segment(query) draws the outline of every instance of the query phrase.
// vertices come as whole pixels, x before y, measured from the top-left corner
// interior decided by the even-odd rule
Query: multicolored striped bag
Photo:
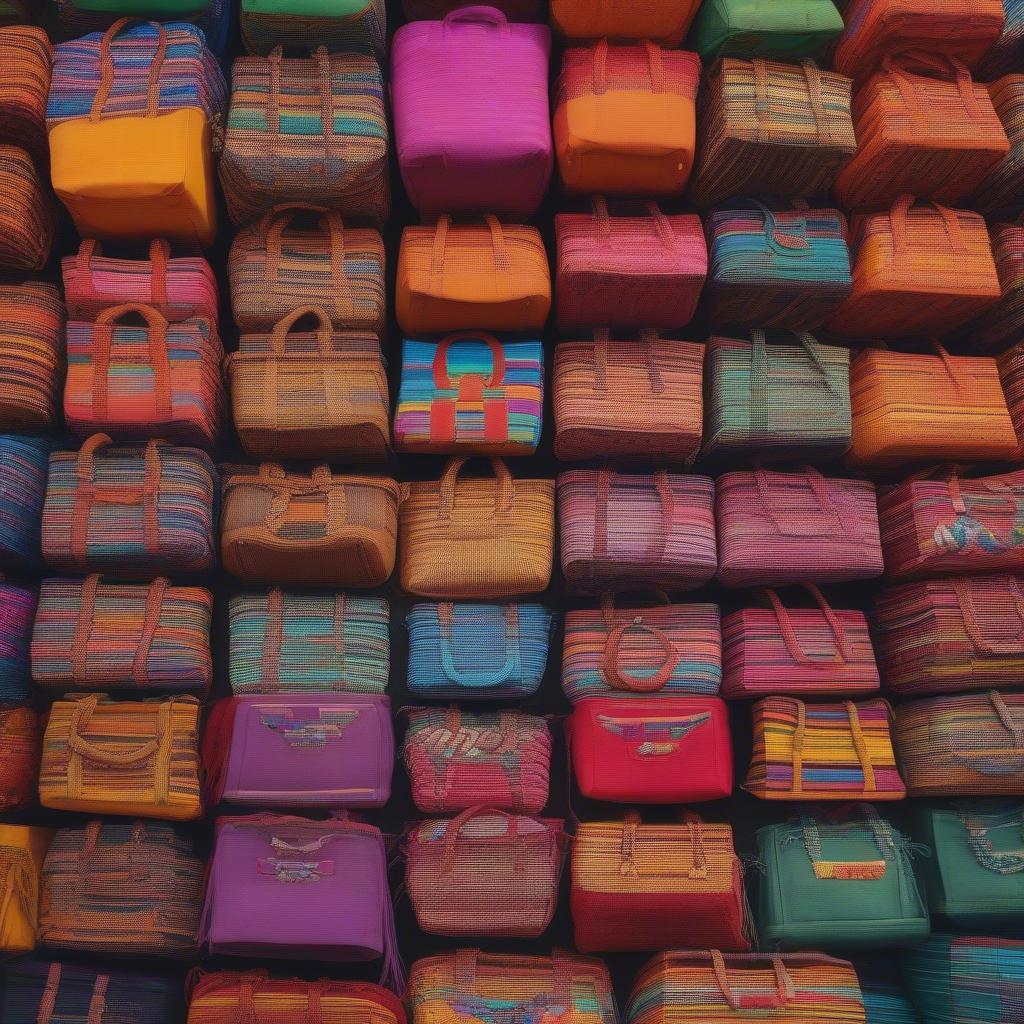
[[[413,825],[404,843],[406,887],[420,930],[434,935],[536,938],[545,932],[555,913],[564,855],[568,840],[561,821],[523,816],[479,806],[467,809],[453,819],[431,819]]]
[[[204,863],[194,852],[192,840],[182,831],[163,822],[118,820],[92,820],[82,827],[63,827],[56,830],[42,869],[39,914],[39,943],[48,948],[118,956],[187,956],[195,953],[203,895]]]
[[[323,594],[273,590],[233,594],[228,601],[229,631],[229,681],[233,694],[268,693],[337,692],[383,694],[387,686],[390,667],[389,604],[382,598],[333,593]]]
[[[39,770],[41,743],[40,723],[35,711],[28,707],[11,707],[0,706],[0,812],[18,811],[31,806],[35,801]]]
[[[312,1],[298,4],[281,0],[242,0],[240,7],[240,26],[243,45],[249,54],[266,54],[278,46],[306,51],[316,46],[324,46],[332,52],[368,53],[382,58],[387,47],[386,0],[346,0],[326,6]]]
[[[861,967],[857,972],[863,999],[866,1024],[921,1024],[907,993],[900,983],[898,972],[893,964],[889,964],[885,970],[880,970],[874,965],[869,969]]]
[[[56,226],[56,216],[49,189],[43,180],[29,153],[17,147],[4,144],[0,146],[0,189],[6,200],[0,213],[0,269],[7,272],[37,271],[44,268],[48,260]]]
[[[454,705],[446,709],[410,709],[402,751],[403,761],[411,783],[413,801],[419,811],[430,814],[459,812],[479,805],[526,814],[538,814],[548,801],[551,760],[551,737],[546,719],[510,709],[494,712],[464,712]]]
[[[991,224],[990,229],[991,243],[1001,291],[1001,298],[970,324],[972,350],[979,351],[1002,351],[1017,340],[1024,325],[1024,225],[1012,224]]]
[[[890,730],[894,712],[886,700],[877,699],[856,703],[847,700],[841,704],[808,703],[790,697],[772,696],[757,701],[752,707],[754,743],[753,754],[744,789],[764,800],[835,800],[868,799],[872,801],[901,800],[908,794],[897,768]]]
[[[770,194],[782,198],[807,197],[827,193],[841,167],[856,153],[857,145],[851,114],[851,80],[840,74],[820,70],[811,59],[796,65],[756,58],[749,61],[726,56],[712,68],[702,94],[700,145],[688,196],[699,207],[709,207],[735,196]]]
[[[3,79],[0,83],[0,135],[8,142],[31,153],[38,160],[44,160],[47,153],[47,138],[45,118],[53,52],[46,31],[42,28],[26,24],[17,24],[0,28],[0,64],[4,69]]]
[[[881,686],[866,615],[856,610],[833,610],[815,584],[803,584],[818,608],[787,608],[773,589],[761,591],[770,608],[745,608],[726,616],[722,624],[723,665],[722,695],[730,699],[744,699],[772,695],[804,697],[846,697],[875,692]]]
[[[606,468],[598,470],[571,470],[558,475],[558,493],[561,567],[567,584],[574,592],[598,594],[639,586],[662,588],[670,591],[695,589],[711,580],[717,567],[713,506],[715,485],[709,476],[670,474],[662,470],[652,474],[625,474]]]
[[[607,331],[599,330],[592,341],[564,341],[555,347],[552,393],[555,424],[554,453],[560,461],[578,461],[608,458],[633,458],[689,465],[696,457],[701,441],[703,404],[702,373],[706,347],[698,343],[665,339],[650,331],[642,331],[638,340],[612,341]]]
[[[1009,149],[1001,162],[993,167],[974,192],[971,203],[979,211],[988,214],[1014,208],[1016,199],[1024,185],[1024,74],[1008,74],[988,85],[987,93],[1008,139]]]
[[[825,325],[829,331],[844,336],[871,338],[925,337],[947,333],[975,318],[1000,298],[1001,291],[984,218],[975,213],[932,204],[916,206],[914,197],[905,194],[896,201],[889,212],[869,214],[853,218],[851,245],[853,253],[853,291]]]
[[[793,210],[773,210],[754,200],[737,200],[711,212],[705,220],[710,256],[709,278],[704,297],[705,316],[714,324],[807,331],[826,322],[851,291],[850,259],[846,241],[847,227],[845,218],[836,208],[810,209],[800,200]]]
[[[935,697],[901,704],[896,711],[894,737],[910,796],[974,796],[989,795],[1024,796],[1024,694],[991,692]]]
[[[439,481],[403,482],[399,526],[401,555],[399,569],[400,586],[407,594],[440,599],[497,599],[542,592],[549,586],[553,562],[555,485],[553,480],[514,479],[502,459],[491,459],[493,477],[459,479],[465,458],[450,459]],[[459,551],[460,558],[452,559],[452,552]]]
[[[681,43],[699,6],[699,0],[603,0],[598,6],[586,0],[551,0],[551,21],[556,31],[569,39],[598,39],[605,37],[642,40],[649,39],[667,47],[676,47]]]
[[[50,442],[44,438],[0,433],[0,570],[36,567],[40,557],[40,524],[47,487],[47,462],[50,452]]]
[[[234,320],[243,333],[269,331],[300,304],[315,306],[326,310],[336,331],[371,332],[383,337],[386,323],[385,252],[381,234],[374,228],[354,228],[344,224],[338,211],[310,204],[294,203],[274,207],[259,221],[240,230],[232,241],[227,264]]]
[[[778,586],[799,583],[835,583],[874,578],[882,574],[883,566],[874,483],[862,480],[827,478],[810,465],[796,472],[770,472],[760,467],[750,472],[730,471],[717,478],[715,504],[719,553],[718,581],[725,587]]]
[[[225,366],[231,393],[233,420],[242,447],[250,457],[261,459],[310,459],[331,461],[384,462],[390,453],[388,384],[377,335],[367,332],[336,332],[325,308],[302,304],[283,317],[269,333],[241,334],[238,350],[228,355]],[[300,321],[307,319],[315,323],[315,330],[297,330]]]
[[[30,686],[30,669],[29,652],[37,599],[35,591],[4,581],[0,574],[0,703],[21,704],[29,702]]]
[[[217,564],[213,526],[217,479],[211,458],[199,449],[170,447],[153,439],[144,447],[108,448],[112,440],[106,434],[93,434],[78,451],[60,451],[50,454],[45,503],[42,509],[42,552],[49,569],[67,573],[109,572],[125,578],[150,579],[157,574],[192,575],[209,573]]]
[[[554,219],[557,248],[556,283],[556,323],[562,331],[602,326],[630,330],[649,328],[672,329],[685,327],[694,316],[707,273],[707,248],[699,216],[692,214],[665,214],[653,200],[642,204],[645,214],[609,216],[608,204],[602,197],[592,198],[592,213],[558,213]]]
[[[500,339],[485,331],[466,331],[448,335],[437,342],[407,338],[403,341],[400,389],[395,413],[394,432],[397,451],[434,454],[529,455],[536,450],[541,434],[544,399],[544,347],[539,337]]]
[[[210,631],[214,596],[205,588],[173,586],[163,576],[147,584],[103,583],[95,573],[83,579],[43,579],[32,637],[32,675],[36,685],[51,690],[97,689],[128,690],[207,691],[212,681]]]
[[[409,641],[407,686],[411,692],[426,698],[457,700],[517,699],[531,696],[539,690],[544,675],[553,625],[553,613],[542,605],[525,603],[485,604],[460,602],[435,604],[419,603],[412,606],[405,620]]]
[[[297,202],[329,205],[345,216],[368,218],[379,222],[387,219],[390,203],[388,176],[388,133],[380,68],[372,56],[330,53],[321,44],[311,57],[283,59],[279,45],[266,57],[242,56],[233,63],[231,98],[219,171],[229,216],[236,227],[251,222],[279,204]]]
[[[720,57],[765,58],[784,60],[795,60],[820,54],[843,31],[843,19],[833,0],[793,0],[773,4],[749,3],[744,0],[707,0],[700,7],[692,38],[692,44],[707,65]]]
[[[57,403],[58,380],[64,365],[63,335],[65,319],[63,302],[56,286],[45,282],[25,282],[0,285],[0,381],[4,382],[0,396],[0,427],[13,430],[44,431],[54,425]]]
[[[998,355],[997,362],[1000,377],[1015,433],[1021,444],[1014,456],[1014,461],[1024,460],[1024,344],[1018,344]]]
[[[393,479],[384,476],[334,475],[326,464],[307,472],[291,472],[276,464],[264,463],[259,466],[225,466],[222,484],[221,550],[224,569],[246,583],[336,587],[373,587],[385,584],[395,565],[399,488]]]
[[[707,346],[707,427],[701,451],[702,456],[768,455],[782,449],[786,456],[831,457],[842,455],[850,445],[851,431],[849,376],[850,354],[846,348],[820,344],[811,334],[797,334],[799,345],[768,345],[764,330],[751,329],[749,341],[725,337],[710,337]]]
[[[33,951],[37,940],[40,873],[46,850],[52,835],[52,830],[40,827],[4,824],[0,822],[0,882],[4,896],[0,904],[0,952],[9,956]]]
[[[722,672],[720,614],[717,604],[672,604],[666,595],[654,590],[654,607],[629,606],[616,609],[613,595],[602,596],[600,609],[573,609],[566,612],[561,679],[564,692],[572,704],[591,696],[632,700],[639,697],[693,694],[713,695],[719,691]]]
[[[563,189],[568,193],[643,196],[679,196],[690,175],[696,143],[696,119],[695,100],[701,68],[698,55],[681,50],[664,49],[647,39],[634,46],[611,45],[605,37],[589,47],[576,46],[565,49],[554,93],[554,141]],[[630,24],[640,29],[635,5],[630,6]]]

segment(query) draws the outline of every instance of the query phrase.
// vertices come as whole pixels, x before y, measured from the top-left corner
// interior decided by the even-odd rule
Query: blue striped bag
[[[37,565],[40,555],[40,526],[47,479],[47,467],[50,445],[46,439],[10,434],[0,434],[0,570],[21,569]]]
[[[37,599],[35,591],[0,580],[0,704],[20,704],[28,701],[30,689],[30,642]]]
[[[547,660],[553,617],[550,610],[538,604],[419,603],[412,607],[406,620],[409,642],[408,687],[414,693],[433,698],[467,700],[508,699],[534,695],[540,687]]]

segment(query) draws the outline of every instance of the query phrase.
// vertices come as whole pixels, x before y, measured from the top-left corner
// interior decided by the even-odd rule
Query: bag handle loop
[[[595,505],[594,547],[596,555],[600,557],[606,556],[609,549],[608,532],[608,516],[611,492],[618,474],[615,470],[604,467],[597,472]],[[659,528],[649,547],[649,556],[654,561],[661,561],[664,556],[670,524],[674,516],[674,499],[668,472],[664,470],[659,470],[649,478],[653,484],[661,510]]]
[[[908,231],[908,222],[910,209],[918,202],[933,209],[941,219],[946,235],[954,254],[964,255],[965,247],[962,231],[957,213],[949,208],[928,200],[919,200],[911,194],[902,194],[895,202],[890,211],[889,218],[894,248],[898,255],[906,255],[909,250]]]
[[[664,391],[664,383],[658,363],[657,354],[657,345],[662,340],[656,331],[646,329],[640,332],[640,362],[648,377],[653,394],[661,395]],[[604,327],[593,331],[594,367],[594,382],[596,387],[605,392],[608,390],[608,379],[609,359],[613,344],[610,331]],[[622,352],[621,348],[617,347],[615,352]]]
[[[592,85],[594,95],[603,95],[608,89],[608,67],[609,44],[607,38],[602,38],[593,46]],[[641,43],[645,51],[652,91],[657,94],[664,93],[666,89],[666,79],[661,48],[645,38]]]
[[[477,804],[465,810],[447,822],[441,860],[440,870],[442,874],[449,874],[454,870],[457,852],[457,847],[462,828],[472,819],[484,815],[491,815],[502,818],[508,823],[508,836],[514,848],[518,837],[518,816],[502,809],[490,807],[486,804]]]
[[[673,641],[664,630],[645,621],[642,612],[638,612],[628,619],[616,621],[613,595],[603,595],[601,599],[601,609],[607,632],[600,668],[601,676],[612,689],[640,693],[651,693],[662,689],[668,683],[681,660],[681,656]],[[651,676],[642,677],[625,671],[620,662],[622,644],[627,633],[634,629],[641,630],[652,638],[663,654],[662,662]],[[667,595],[657,592],[666,603],[670,603]]]
[[[432,242],[430,271],[431,287],[439,291],[443,278],[445,254],[448,236],[452,227],[452,219],[450,215],[444,215],[437,219]],[[507,274],[511,265],[503,228],[497,217],[491,214],[486,214],[484,220],[490,234],[495,272]]]
[[[271,335],[271,342],[274,353],[279,356],[284,356],[288,351],[287,343],[289,335],[298,321],[306,316],[314,317],[317,321],[316,335],[319,355],[323,358],[330,358],[335,354],[332,342],[332,322],[325,310],[321,306],[310,304],[297,307],[277,322]]]
[[[449,29],[454,24],[473,24],[500,29],[506,36],[512,32],[504,12],[488,5],[474,5],[454,9],[443,18],[442,22],[443,30]]]
[[[865,802],[860,802],[855,805],[857,813],[871,831],[875,843],[881,855],[881,859],[866,861],[841,861],[825,858],[820,830],[817,821],[808,814],[801,814],[799,819],[803,843],[816,878],[820,880],[859,881],[879,880],[885,876],[888,862],[895,860],[898,851],[892,827],[889,823],[882,819],[873,805]]]
[[[712,962],[712,968],[718,987],[730,1008],[736,1011],[751,1009],[759,1010],[785,1008],[795,997],[795,986],[780,955],[774,953],[764,955],[771,963],[774,976],[774,991],[761,995],[738,995],[729,983],[727,965],[720,950],[711,950],[709,954]]]
[[[990,655],[1019,654],[1024,638],[1024,599],[1014,586],[1014,591],[1011,595],[1011,600],[1020,621],[1021,629],[1018,638],[1002,644],[986,639],[983,634],[973,594],[972,579],[963,577],[952,577],[950,581],[962,618],[965,630],[972,646],[980,653]]]
[[[918,49],[909,49],[898,53],[890,53],[883,58],[882,69],[891,77],[905,104],[912,113],[918,110],[918,96],[912,76],[914,70],[931,72],[937,80],[955,82],[965,109],[973,119],[981,119],[982,113],[975,95],[971,73],[965,64],[955,57]]]
[[[100,80],[89,114],[89,120],[94,123],[100,120],[114,84],[115,66],[111,49],[114,39],[125,27],[136,22],[149,25],[156,30],[157,38],[153,58],[148,71],[146,118],[153,118],[159,113],[160,95],[160,77],[168,46],[167,32],[164,26],[158,22],[134,17],[125,17],[117,20],[105,32],[100,42],[98,57]]]
[[[158,238],[151,241],[149,247],[149,259],[152,269],[150,279],[150,294],[149,303],[159,306],[166,306],[168,302],[168,266],[170,258],[170,244],[166,239]],[[78,272],[90,298],[97,300],[102,298],[95,287],[94,278],[95,269],[92,264],[93,258],[102,256],[102,245],[98,239],[84,239],[81,244],[75,260]]]
[[[662,211],[656,202],[652,200],[644,201],[643,205],[653,223],[654,233],[668,251],[674,251],[676,241],[670,220]],[[606,196],[594,196],[591,201],[592,209],[592,214],[596,221],[598,237],[605,244],[610,246],[612,242],[611,235],[611,221]]]
[[[552,950],[551,960],[552,978],[552,986],[550,990],[550,999],[554,1004],[567,1007],[571,1005],[573,972],[572,962],[565,952],[557,948]],[[479,948],[458,948],[454,954],[454,981],[459,990],[465,993],[474,994],[476,989],[478,965],[485,956]]]
[[[439,515],[446,520],[451,518],[455,502],[457,479],[467,459],[463,457],[457,457],[449,460],[439,483]],[[499,458],[492,458],[490,461],[496,481],[497,500],[496,511],[503,514],[510,513],[515,493],[515,483],[504,461]]]
[[[816,467],[804,463],[800,468],[813,495],[823,517],[832,521],[830,532],[814,534],[822,536],[845,536],[846,530],[841,517],[831,498],[828,481]],[[808,535],[805,531],[795,530],[787,524],[784,516],[779,513],[774,504],[767,472],[762,466],[755,466],[752,473],[759,500],[778,532],[784,536],[801,536]]]
[[[865,792],[872,792],[876,791],[876,781],[874,768],[864,736],[856,704],[847,700],[843,705],[846,711],[851,733],[851,738],[863,775]],[[794,796],[803,794],[803,750],[806,731],[806,704],[801,700],[794,700],[797,707],[797,723],[793,737],[792,760],[792,792]]]
[[[436,390],[450,390],[454,388],[447,361],[449,351],[454,344],[463,341],[480,341],[489,349],[492,360],[491,374],[482,377],[482,387],[487,388],[502,387],[505,383],[506,364],[504,350],[500,341],[492,334],[485,332],[464,331],[447,335],[438,343],[432,364],[433,383]],[[460,380],[470,376],[481,376],[474,374],[463,374]]]
[[[958,816],[962,825],[968,834],[967,843],[978,864],[991,872],[1002,875],[1018,874],[1024,871],[1024,848],[1002,851],[996,851],[989,835],[992,826],[964,811],[959,811]],[[1022,839],[1024,839],[1024,812],[1018,811],[1019,825]]]
[[[774,613],[787,649],[794,661],[801,666],[828,669],[838,665],[847,665],[853,658],[845,628],[838,616],[828,603],[818,587],[812,583],[805,583],[800,585],[808,591],[822,612],[831,630],[836,646],[836,653],[828,659],[814,659],[801,647],[788,611],[773,588],[763,588],[761,592],[769,603]]]
[[[452,646],[453,632],[454,606],[450,601],[438,604],[439,638],[439,649],[441,662],[446,678],[453,683],[470,688],[488,688],[501,685],[510,679],[521,677],[522,673],[520,638],[520,622],[518,606],[513,603],[504,605],[505,646],[506,656],[504,664],[493,670],[469,671],[460,670],[455,664]]]

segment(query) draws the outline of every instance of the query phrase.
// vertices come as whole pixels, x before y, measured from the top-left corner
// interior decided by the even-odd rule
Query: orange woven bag
[[[45,118],[52,60],[52,48],[44,28],[23,24],[0,27],[0,67],[4,68],[0,87],[0,135],[8,142],[27,150],[38,160],[44,160],[47,152],[47,136]]]
[[[421,596],[448,599],[489,599],[537,593],[548,588],[553,562],[555,483],[551,480],[514,480],[502,459],[491,459],[495,478],[458,479],[465,459],[451,458],[440,480],[404,483],[399,521],[400,543],[400,581],[403,591]]]
[[[22,809],[32,804],[35,797],[38,779],[41,739],[39,719],[35,711],[29,707],[0,708],[0,812]]]

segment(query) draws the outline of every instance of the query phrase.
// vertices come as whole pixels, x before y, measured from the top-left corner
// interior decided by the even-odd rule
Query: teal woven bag
[[[704,0],[690,40],[690,49],[697,49],[705,65],[722,56],[791,60],[817,55],[843,31],[843,20],[833,0]]]

